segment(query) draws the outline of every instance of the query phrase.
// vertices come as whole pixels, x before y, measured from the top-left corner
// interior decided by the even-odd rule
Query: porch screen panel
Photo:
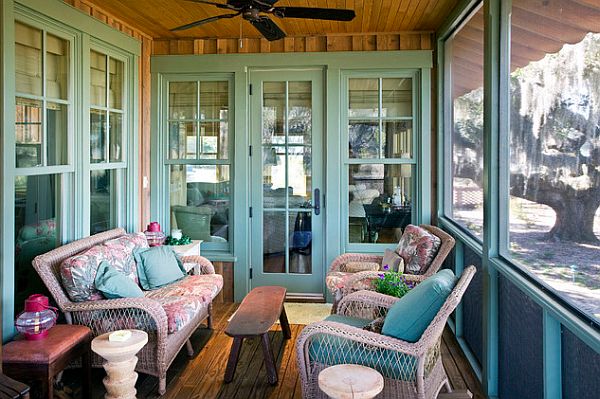
[[[562,333],[562,359],[563,399],[593,399],[597,398],[600,391],[600,355],[573,334],[570,330],[563,326]]]
[[[468,345],[480,364],[482,363],[483,355],[482,328],[483,316],[482,310],[483,292],[483,281],[481,263],[481,259],[476,253],[466,246],[464,248],[464,266],[476,265],[477,271],[466,292],[462,300],[463,306],[463,336]]]
[[[540,399],[544,398],[543,375],[543,309],[507,279],[500,274],[498,279],[499,299],[498,305],[499,343],[499,392],[501,398],[517,398]]]

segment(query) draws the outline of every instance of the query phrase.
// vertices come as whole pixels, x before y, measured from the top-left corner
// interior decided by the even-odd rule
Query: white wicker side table
[[[371,399],[378,395],[383,389],[384,383],[382,375],[374,369],[360,365],[346,364],[342,364],[326,368],[319,373],[318,382],[319,388],[326,394],[334,399]]]
[[[127,340],[119,342],[117,341],[109,341],[109,337],[110,333],[103,334],[93,339],[91,345],[91,350],[106,360],[103,366],[107,374],[103,381],[107,392],[104,399],[136,399],[136,393],[135,384],[137,380],[138,374],[134,371],[138,360],[136,355],[148,341],[148,336],[146,332],[138,330],[130,330],[132,334]]]

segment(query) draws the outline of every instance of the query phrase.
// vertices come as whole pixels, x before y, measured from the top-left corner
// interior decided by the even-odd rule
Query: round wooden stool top
[[[125,341],[109,341],[109,337],[110,333],[103,334],[93,339],[91,345],[91,350],[109,362],[121,362],[131,359],[148,341],[148,336],[145,331],[131,329],[132,336]]]
[[[375,397],[383,390],[384,382],[382,375],[374,369],[360,365],[346,364],[342,364],[329,367],[320,372],[318,378],[318,384],[320,389],[332,398],[337,399],[370,399]]]

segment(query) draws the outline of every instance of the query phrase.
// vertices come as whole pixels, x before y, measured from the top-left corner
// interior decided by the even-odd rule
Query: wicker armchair
[[[203,320],[207,319],[208,328],[211,328],[211,303],[198,311],[194,318],[180,330],[174,333],[168,333],[168,323],[166,311],[159,301],[149,297],[137,298],[104,299],[94,301],[74,302],[70,300],[62,286],[59,268],[62,261],[102,242],[125,235],[125,230],[118,228],[75,241],[55,249],[34,259],[33,265],[52,295],[60,310],[64,312],[67,323],[89,326],[94,336],[121,329],[139,329],[148,332],[148,343],[138,354],[137,371],[159,377],[159,394],[164,394],[166,390],[166,371],[185,343],[189,356],[194,352],[189,338]],[[183,263],[199,265],[199,274],[215,274],[214,267],[210,261],[200,256],[182,257]],[[92,367],[101,367],[103,361],[99,356],[92,354]]]
[[[372,262],[380,264],[383,258],[382,255],[351,253],[345,253],[334,259],[327,274],[328,286],[333,295],[333,301],[332,314],[336,311],[338,304],[343,297],[355,291],[372,289],[372,280],[376,279],[382,271],[363,271],[350,274],[341,272],[342,266],[349,262]],[[455,244],[454,238],[436,226],[426,225],[419,226],[441,239],[441,244],[436,255],[423,274],[404,274],[406,280],[417,284],[436,273],[440,268]],[[332,276],[336,276],[337,280],[335,283],[330,281]]]
[[[384,390],[377,398],[413,398],[424,399],[435,398],[443,387],[450,393],[451,389],[441,358],[441,337],[447,320],[460,301],[476,271],[474,266],[469,266],[464,271],[456,285],[435,317],[417,342],[411,343],[349,325],[330,321],[313,323],[304,328],[297,341],[296,349],[302,387],[302,397],[307,399],[328,397],[318,389],[318,375],[320,371],[330,366],[343,363],[359,364],[374,368],[384,376]],[[386,314],[388,309],[399,299],[370,291],[358,291],[343,298],[339,305],[337,314],[346,316],[373,319]]]

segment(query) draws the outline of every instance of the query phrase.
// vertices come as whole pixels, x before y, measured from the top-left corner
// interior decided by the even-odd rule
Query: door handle
[[[319,188],[315,188],[314,191],[314,207],[313,205],[315,215],[319,215],[320,213],[320,190]]]

